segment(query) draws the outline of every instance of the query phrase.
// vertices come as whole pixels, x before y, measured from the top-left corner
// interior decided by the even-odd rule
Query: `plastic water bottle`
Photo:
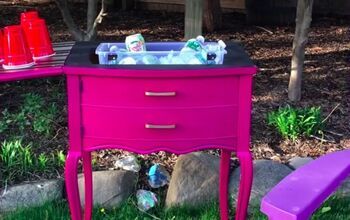
[[[220,40],[216,43],[208,43],[205,45],[205,49],[207,52],[207,63],[210,64],[218,64],[222,62],[223,56],[226,52],[225,47],[226,49],[226,44],[221,40]]]

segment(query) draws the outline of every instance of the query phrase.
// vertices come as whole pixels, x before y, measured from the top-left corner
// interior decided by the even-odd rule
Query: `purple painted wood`
[[[298,220],[302,220],[309,219],[312,214],[325,200],[350,174],[350,150],[344,150],[325,155],[299,168],[286,177],[271,190],[263,199],[261,205],[261,211],[267,215],[269,219]]]
[[[252,181],[252,159],[249,150],[252,75],[256,73],[256,67],[251,65],[244,67],[227,65],[215,68],[211,67],[207,69],[202,66],[197,69],[192,66],[187,69],[183,66],[179,70],[172,66],[167,69],[154,69],[147,67],[136,69],[115,68],[93,65],[86,67],[79,67],[77,57],[78,50],[73,49],[70,56],[74,61],[72,65],[67,65],[63,68],[68,80],[69,126],[69,134],[70,144],[69,155],[79,155],[79,157],[69,157],[78,160],[83,157],[84,174],[86,179],[85,188],[87,197],[85,202],[85,220],[91,219],[92,196],[91,163],[89,153],[96,150],[116,148],[144,154],[162,150],[179,154],[211,148],[222,149],[220,177],[220,199],[221,219],[228,219],[227,189],[231,152],[236,152],[242,164],[242,172],[239,193],[236,220],[245,220]],[[74,210],[78,205],[79,198],[73,190],[68,190],[72,220],[81,220],[80,210]],[[77,177],[69,174],[72,169],[76,169],[74,159],[71,159],[66,167],[68,187],[76,188]]]
[[[56,55],[42,60],[37,60],[35,65],[29,68],[14,70],[7,70],[3,69],[0,64],[0,82],[7,82],[20,80],[38,78],[56,76],[64,74],[62,68],[67,57],[74,43],[75,42],[64,42],[60,43],[53,43],[53,45]]]

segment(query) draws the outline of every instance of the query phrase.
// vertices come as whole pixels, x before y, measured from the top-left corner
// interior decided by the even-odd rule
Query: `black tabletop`
[[[129,69],[193,69],[197,69],[220,68],[245,67],[250,67],[254,66],[254,64],[244,50],[238,43],[234,42],[226,42],[227,46],[226,48],[227,52],[224,59],[224,63],[220,65],[100,65],[98,62],[98,57],[95,53],[95,50],[101,42],[76,42],[71,50],[69,55],[65,62],[65,66],[82,67],[100,68]]]

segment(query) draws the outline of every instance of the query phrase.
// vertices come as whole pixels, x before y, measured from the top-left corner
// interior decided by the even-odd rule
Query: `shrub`
[[[303,136],[307,137],[314,134],[318,132],[322,132],[323,124],[320,107],[315,107],[299,109],[288,106],[287,107],[281,108],[276,111],[269,113],[267,117],[268,124],[275,127],[283,137],[295,141],[298,137]]]

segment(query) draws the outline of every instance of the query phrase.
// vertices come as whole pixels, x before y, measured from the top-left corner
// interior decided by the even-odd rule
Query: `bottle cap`
[[[196,40],[202,43],[206,42],[205,41],[205,39],[202,35],[198,35],[200,36],[197,36]]]
[[[226,48],[226,44],[221,40],[219,40],[218,43],[221,48],[224,49]]]

